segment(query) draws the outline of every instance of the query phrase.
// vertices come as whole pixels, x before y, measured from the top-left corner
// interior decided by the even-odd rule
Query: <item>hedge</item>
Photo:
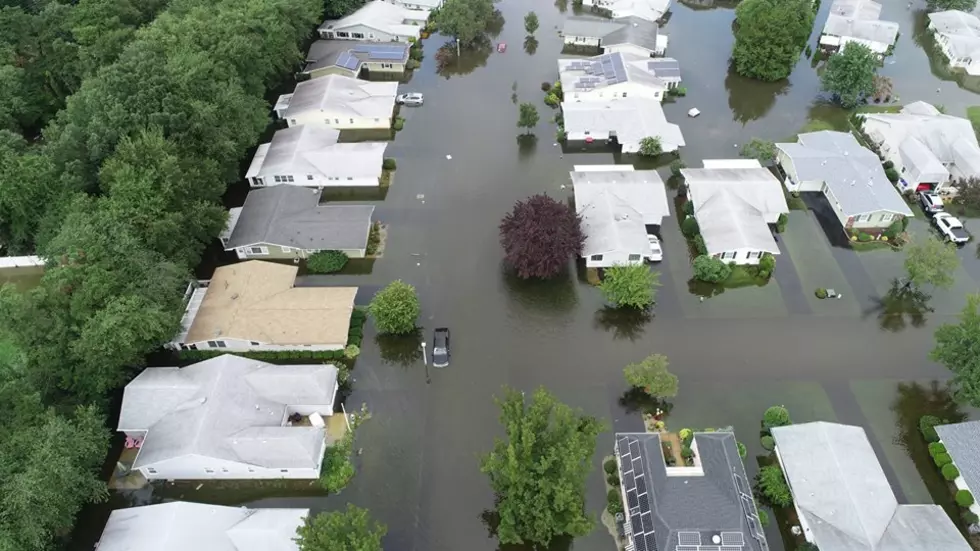
[[[930,455],[934,458],[936,454],[941,453],[946,453],[946,448],[943,443],[939,442],[933,442],[928,444],[928,448]]]
[[[955,495],[955,500],[958,505],[964,508],[970,507],[975,501],[970,491],[966,490],[958,490]]]
[[[775,442],[773,436],[766,435],[761,438],[761,444],[763,448],[767,451],[773,451],[775,447]]]
[[[603,467],[604,471],[608,474],[613,474],[617,472],[618,468],[615,459],[609,459],[603,463]]]
[[[950,463],[943,466],[941,472],[944,478],[948,481],[953,481],[959,476],[959,472],[956,466]]]
[[[952,460],[949,454],[945,453],[937,453],[933,458],[936,466],[941,468],[947,465],[952,463]]]
[[[935,426],[944,423],[941,419],[932,415],[925,415],[920,418],[919,425],[920,431],[927,442],[938,442],[939,438],[938,434],[935,430]]]

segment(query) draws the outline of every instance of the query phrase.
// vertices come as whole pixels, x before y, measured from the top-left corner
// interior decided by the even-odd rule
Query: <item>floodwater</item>
[[[556,32],[571,5],[504,0],[498,4],[503,18],[494,40],[508,43],[506,54],[489,47],[459,59],[447,54],[437,72],[438,35],[426,40],[423,66],[401,90],[425,93],[425,107],[401,109],[406,123],[387,152],[399,162],[394,181],[375,214],[390,229],[385,254],[363,273],[303,277],[303,285],[354,284],[370,291],[398,278],[417,286],[424,307],[419,337],[377,339],[369,322],[347,407],[367,406],[373,415],[357,432],[357,474],[349,487],[336,497],[292,489],[163,489],[113,497],[112,506],[177,498],[272,507],[310,507],[314,512],[336,509],[348,502],[367,508],[390,528],[384,547],[398,551],[498,550],[484,521],[494,502],[479,460],[501,433],[494,397],[505,385],[528,391],[545,385],[562,400],[605,420],[610,430],[600,436],[587,496],[588,511],[597,517],[606,502],[599,460],[612,449],[613,431],[643,430],[639,414],[624,402],[623,366],[653,353],[667,354],[681,382],[668,427],[734,426],[752,456],[761,453],[757,423],[767,405],[786,404],[796,421],[832,420],[864,426],[901,501],[919,503],[943,499],[943,489],[924,460],[914,429],[919,414],[937,411],[954,420],[974,412],[953,407],[943,387],[947,372],[927,359],[935,326],[954,319],[967,293],[978,291],[980,268],[973,246],[963,249],[954,288],[920,297],[894,296],[892,281],[902,275],[902,253],[887,250],[857,253],[821,228],[819,211],[792,211],[773,279],[767,286],[727,290],[702,302],[687,290],[691,274],[686,245],[674,220],[662,226],[664,251],[657,305],[646,315],[611,310],[576,268],[550,282],[523,282],[503,269],[496,225],[516,201],[538,192],[569,198],[568,173],[574,164],[632,163],[635,158],[602,151],[558,148],[539,84],[554,81],[561,44]],[[784,139],[793,136],[811,117],[839,117],[841,112],[820,99],[818,77],[803,57],[788,82],[757,83],[728,73],[734,11],[724,2],[712,6],[675,4],[666,30],[670,37],[668,54],[680,60],[688,96],[665,106],[668,120],[680,124],[688,144],[680,153],[688,166],[699,166],[701,159],[733,157],[748,138]],[[912,38],[922,1],[907,11],[904,1],[885,4],[883,18],[898,20],[904,30],[894,53],[881,72],[895,79],[895,92],[904,102],[922,100],[943,104],[950,114],[963,115],[980,97],[933,74],[928,57]],[[425,368],[415,345],[439,325],[453,330],[453,363],[448,369]],[[542,115],[533,139],[519,138],[516,102],[534,101]],[[86,512],[76,546],[89,549],[108,512],[103,506]],[[577,551],[612,550],[609,534],[598,524],[594,532],[569,544]],[[522,16],[532,7],[542,21],[534,42],[525,43]],[[820,301],[812,293],[818,287],[834,287],[844,298]],[[814,45],[831,1],[824,0],[810,42]],[[784,549],[775,525],[768,531],[773,550]],[[920,235],[930,231],[925,219],[916,219],[909,228]],[[703,113],[694,120],[684,115],[693,106]]]

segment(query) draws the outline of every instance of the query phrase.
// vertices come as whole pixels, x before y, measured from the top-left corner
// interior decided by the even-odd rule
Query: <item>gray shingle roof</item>
[[[621,469],[621,477],[628,488],[627,479],[632,477],[638,489],[645,488],[649,495],[656,549],[674,551],[681,542],[681,533],[686,533],[685,539],[696,532],[702,545],[711,545],[712,536],[723,533],[741,533],[745,551],[762,551],[768,548],[763,534],[759,541],[752,536],[736,481],[737,476],[744,483],[748,501],[744,506],[749,507],[752,514],[757,514],[743,465],[738,454],[734,435],[730,432],[696,433],[694,439],[703,475],[668,475],[658,433],[616,433],[617,447],[622,459],[625,448],[632,448],[632,461]],[[633,526],[633,532],[643,532],[639,527]],[[644,475],[636,476],[641,469]]]
[[[600,39],[615,31],[619,30],[624,27],[624,24],[604,19],[585,17],[570,17],[565,20],[562,30],[562,34],[566,36],[587,37]]]
[[[279,509],[254,509],[177,501],[165,503],[114,510],[110,515],[97,547],[98,551],[299,551],[295,541],[296,531],[309,513],[308,509],[283,508]]]
[[[364,249],[367,243],[374,207],[362,205],[319,205],[320,191],[288,185],[273,186],[249,192],[226,248],[231,249],[244,246],[265,244],[291,247],[308,250],[337,250]]]
[[[168,367],[146,369],[125,387],[118,426],[119,430],[148,432],[134,464],[136,468],[190,455],[197,455],[273,468],[317,468],[324,441],[324,431],[313,427],[283,427],[289,405],[321,406],[332,410],[337,383],[337,369],[331,365],[303,365],[279,366],[231,355],[223,355],[182,368]]]
[[[899,505],[863,429],[859,427],[825,422],[813,422],[771,429],[777,451],[797,507],[809,527],[814,543],[822,549],[838,551],[969,551],[970,547],[942,509],[934,505]]]
[[[622,23],[621,28],[602,37],[602,46],[612,46],[622,44],[630,44],[642,47],[653,52],[657,50],[657,39],[659,31],[659,27],[657,23],[638,17],[627,17],[615,20],[616,23]]]
[[[955,10],[930,13],[927,16],[931,24],[937,32],[947,36],[947,45],[954,57],[964,58],[969,57],[973,58],[980,57],[975,55],[980,48],[980,20],[975,15]]]
[[[970,487],[972,492],[976,494],[980,493],[980,421],[970,421],[960,423],[936,426],[936,429],[949,454],[966,483]]]
[[[306,57],[306,64],[302,72],[309,72],[326,67],[337,66],[349,70],[356,76],[360,69],[360,63],[365,61],[399,63],[404,65],[409,57],[410,44],[406,42],[371,42],[336,40],[317,40],[311,45]],[[399,50],[401,57],[393,58],[386,56],[382,60],[376,57],[379,50],[394,51]],[[346,65],[341,65],[337,62],[345,63],[345,53],[356,59],[356,64]]]
[[[899,23],[878,20],[882,9],[882,5],[871,0],[834,0],[822,33],[836,36],[851,37],[886,44],[891,44],[895,42],[899,31]]]
[[[799,143],[777,143],[776,147],[782,151],[791,159],[798,181],[823,181],[831,191],[847,216],[885,211],[912,216],[912,211],[886,176],[877,155],[861,146],[850,132],[819,131],[798,135]]]

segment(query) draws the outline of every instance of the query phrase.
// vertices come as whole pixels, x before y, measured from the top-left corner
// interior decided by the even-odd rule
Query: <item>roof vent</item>
[[[238,293],[234,293],[231,295],[231,299],[234,300],[240,297]]]
[[[721,538],[719,534],[716,534],[712,535],[711,540],[714,545],[720,545],[721,543]]]

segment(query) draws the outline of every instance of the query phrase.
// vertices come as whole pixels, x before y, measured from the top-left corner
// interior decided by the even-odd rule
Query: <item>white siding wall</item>
[[[319,461],[316,468],[290,468],[284,469],[266,468],[254,465],[195,455],[188,455],[141,467],[137,469],[149,480],[208,480],[223,479],[227,480],[240,479],[313,479],[319,476]]]
[[[860,221],[857,216],[853,217],[852,228],[857,230],[871,228],[887,228],[900,216],[886,211],[876,211],[876,212],[860,215]]]
[[[212,341],[202,341],[185,343],[188,350],[193,345],[199,350],[209,350],[233,352],[238,351],[274,351],[307,350],[313,351],[320,350],[336,350],[343,349],[346,345],[346,343],[333,344],[323,343],[307,346],[303,345],[278,345],[263,343],[259,341],[250,341],[228,338],[219,338]],[[213,347],[208,344],[210,342],[222,342],[227,346],[223,347]],[[252,344],[252,342],[259,342],[259,344]]]
[[[980,75],[980,59],[975,60],[971,58],[956,58],[952,56],[951,51],[948,44],[949,40],[947,36],[939,33],[935,33],[936,42],[944,55],[948,60],[950,67],[964,68],[969,75]],[[930,22],[929,29],[935,31],[934,25]]]
[[[278,185],[289,185],[318,188],[325,187],[366,187],[379,186],[382,169],[380,162],[376,168],[377,172],[376,176],[363,176],[364,166],[355,167],[338,163],[330,167],[332,173],[326,174],[282,174],[278,176],[291,176],[294,181],[276,182],[273,175],[250,179],[250,186],[254,188],[259,187],[270,187]],[[351,174],[346,171],[353,168],[357,168],[357,176]]]
[[[663,93],[661,90],[628,82],[586,92],[580,91],[580,92],[564,90],[566,101],[578,101],[608,99],[627,97],[634,97],[652,99],[659,101],[663,100]]]
[[[846,48],[847,44],[851,43],[855,43],[863,45],[867,47],[877,54],[884,54],[890,45],[885,43],[850,37],[840,37],[840,44],[841,49]]]
[[[305,250],[296,248],[284,248],[278,245],[262,244],[258,244],[251,247],[241,247],[234,249],[224,249],[228,251],[234,250],[238,259],[243,260],[255,259],[259,260],[282,259],[302,259],[306,258],[315,253],[310,253]],[[340,249],[340,251],[345,253],[349,258],[362,258],[366,256],[366,249]],[[264,248],[265,253],[254,253],[250,250],[255,247]]]
[[[725,252],[724,255],[718,254],[712,255],[726,262],[741,265],[755,265],[759,264],[762,255],[766,252],[752,249],[743,248]]]
[[[639,56],[652,57],[654,53],[644,48],[643,48],[629,44],[623,44],[619,45],[604,47],[603,52],[606,53],[612,53],[617,52],[633,54]],[[661,54],[664,52],[655,52]]]
[[[586,257],[586,266],[590,268],[604,268],[611,267],[615,265],[630,264],[641,264],[644,260],[644,255],[648,255],[648,251],[636,251],[632,253],[624,251],[615,251],[601,255],[602,258],[595,260],[591,257]],[[639,255],[639,259],[630,260],[630,254]]]
[[[600,39],[596,37],[590,37],[571,35],[564,35],[564,43],[572,45],[598,47],[600,44]]]
[[[323,111],[310,111],[298,116],[294,116],[287,119],[288,126],[292,127],[302,125],[315,125],[331,127],[339,130],[350,129],[383,129],[391,127],[391,113],[386,117],[352,117],[348,115]],[[392,103],[392,112],[395,107]]]

